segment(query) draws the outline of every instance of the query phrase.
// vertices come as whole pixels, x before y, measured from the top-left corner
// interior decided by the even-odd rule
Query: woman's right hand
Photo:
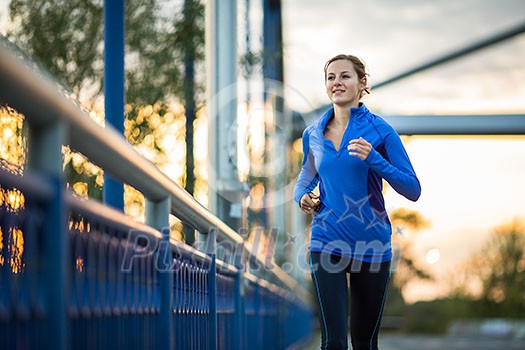
[[[300,201],[300,206],[303,212],[307,214],[312,215],[316,212],[317,212],[321,203],[318,196],[310,192],[303,195]]]

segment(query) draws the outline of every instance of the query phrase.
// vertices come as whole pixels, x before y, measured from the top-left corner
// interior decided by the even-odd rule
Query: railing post
[[[262,323],[260,311],[261,297],[260,292],[261,294],[261,288],[259,283],[258,277],[254,285],[254,318],[253,327],[251,331],[255,333],[250,335],[254,337],[257,345],[255,349],[263,349],[263,340],[262,333],[264,330],[264,324]]]
[[[217,300],[216,277],[216,229],[210,229],[206,242],[206,248],[205,250],[207,254],[211,259],[208,274],[208,281],[209,311],[209,350],[217,350]]]
[[[170,203],[169,197],[157,202],[146,199],[146,223],[150,226],[158,230],[162,233],[162,240],[159,244],[156,254],[157,264],[154,265],[159,269],[160,309],[157,327],[157,340],[156,349],[173,349],[174,337],[172,333],[173,307],[173,272],[170,268],[171,264],[171,259],[169,238],[170,232],[169,225]]]
[[[65,143],[66,133],[65,126],[57,122],[50,125],[36,127],[30,124],[29,147],[29,168],[43,174],[49,178],[54,190],[48,204],[43,208],[45,220],[42,236],[41,264],[42,272],[39,282],[39,291],[45,295],[40,296],[45,302],[45,316],[41,347],[65,350],[69,344],[69,326],[67,318],[67,304],[70,298],[65,292],[70,290],[68,276],[68,249],[66,229],[66,210],[63,195],[64,188],[63,179],[61,146]]]
[[[115,128],[122,134],[124,133],[125,76],[124,65],[125,37],[125,0],[105,0],[103,8],[104,20],[104,87],[105,115],[106,123],[111,125]],[[103,198],[104,202],[118,209],[123,210],[124,206],[124,189],[123,184],[114,179],[105,172],[104,175]]]
[[[244,252],[244,244],[239,244],[236,249],[240,251],[235,251],[235,266],[238,270],[235,276],[235,303],[234,308],[235,308],[233,324],[234,329],[233,332],[233,336],[235,341],[234,346],[234,350],[239,350],[244,348],[244,343],[245,335],[243,331],[243,323],[244,308],[243,299],[244,293],[243,284],[244,264],[243,260]]]

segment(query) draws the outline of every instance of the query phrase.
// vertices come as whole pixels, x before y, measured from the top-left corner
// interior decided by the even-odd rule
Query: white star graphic
[[[343,193],[343,198],[345,202],[346,208],[342,215],[338,218],[337,224],[353,216],[357,218],[362,224],[364,221],[362,210],[364,206],[368,201],[370,196],[367,196],[357,201],[355,201],[351,198],[344,194]]]
[[[295,240],[298,235],[299,234],[292,235],[294,234],[288,234],[287,237],[287,241],[284,246],[287,246],[291,244],[295,244],[296,243]]]
[[[406,238],[403,231],[405,227],[403,226],[401,227],[396,225],[395,227],[396,231],[395,233],[401,237],[404,238]]]
[[[315,225],[325,232],[328,232],[328,228],[326,224],[326,219],[332,212],[332,210],[326,207],[325,207],[323,208],[322,208],[320,213],[316,213],[314,218],[312,221],[312,225],[314,225],[314,219],[315,221]]]
[[[370,229],[372,227],[378,225],[382,227],[380,228],[388,228],[388,225],[386,221],[387,217],[387,213],[385,212],[379,211],[373,208],[372,209],[373,215],[373,219],[367,227],[366,229]]]

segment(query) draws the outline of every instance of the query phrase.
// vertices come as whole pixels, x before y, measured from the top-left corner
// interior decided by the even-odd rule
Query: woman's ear
[[[367,76],[364,76],[364,77],[360,79],[361,86],[360,97],[364,96],[365,94],[370,93],[369,89]]]
[[[364,93],[364,92],[367,88],[368,87],[367,82],[367,78],[366,76],[360,79],[361,86],[360,89],[362,93],[363,95]]]

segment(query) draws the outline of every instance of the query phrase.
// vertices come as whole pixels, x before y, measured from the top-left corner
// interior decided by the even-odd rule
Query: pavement
[[[382,350],[525,350],[525,339],[491,338],[493,337],[463,337],[442,335],[412,335],[388,333],[382,332],[379,337],[379,349]],[[320,349],[320,333],[315,333],[310,342],[299,348],[295,348],[292,350],[309,350]],[[349,345],[350,343],[350,335],[349,337]]]

